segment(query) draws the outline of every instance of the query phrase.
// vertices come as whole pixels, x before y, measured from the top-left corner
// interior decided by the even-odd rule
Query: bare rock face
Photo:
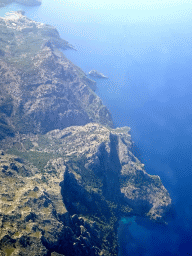
[[[7,154],[2,154],[0,160],[0,179],[1,183],[0,198],[0,226],[1,230],[0,235],[0,255],[27,255],[31,256],[38,255],[46,255],[51,252],[55,255],[63,255],[67,256],[76,255],[98,255],[102,248],[97,248],[97,244],[101,241],[103,236],[94,222],[86,218],[81,218],[76,215],[69,215],[64,203],[60,190],[60,183],[63,182],[63,177],[66,167],[62,159],[52,160],[52,167],[50,163],[43,169],[38,169],[30,164],[13,155]],[[54,165],[56,168],[54,172]]]
[[[116,232],[118,221],[121,217],[132,216],[145,216],[153,221],[164,222],[167,213],[171,205],[171,200],[167,191],[161,182],[159,177],[147,174],[142,163],[131,153],[132,143],[128,127],[114,129],[110,129],[95,123],[90,123],[84,126],[74,126],[59,130],[53,130],[44,135],[21,135],[14,138],[8,138],[1,143],[5,153],[0,157],[1,171],[1,205],[2,233],[0,238],[2,249],[11,240],[17,253],[23,251],[27,253],[29,249],[34,253],[37,248],[42,248],[41,256],[46,252],[55,252],[67,255],[117,255],[117,249]],[[29,243],[24,250],[20,242],[26,238]]]
[[[95,70],[91,70],[89,73],[90,76],[97,78],[104,79],[108,79],[108,77],[101,73]]]
[[[51,147],[54,148],[54,145],[58,144],[53,142],[53,139],[59,139],[61,146],[56,146],[58,152],[62,152],[65,144],[65,156],[66,162],[74,158],[83,162],[84,174],[85,176],[92,171],[92,174],[99,177],[101,186],[100,191],[105,197],[114,202],[124,201],[133,210],[135,214],[148,216],[152,219],[161,221],[168,207],[171,203],[171,200],[167,191],[160,180],[159,176],[151,175],[147,174],[142,163],[132,154],[132,142],[128,127],[109,129],[98,124],[87,124],[86,126],[65,128],[63,131],[58,130],[52,131],[47,134],[48,138],[51,139]],[[94,191],[98,189],[98,185],[94,186],[90,184],[90,189]],[[46,152],[51,152],[51,149],[46,148]],[[86,174],[85,169],[88,173]]]
[[[113,256],[118,255],[117,233],[118,221],[123,217],[136,215],[163,223],[171,205],[171,199],[159,177],[147,174],[142,163],[132,154],[132,142],[128,127],[113,129],[113,123],[110,113],[95,93],[96,86],[94,81],[87,78],[83,71],[68,60],[58,49],[73,48],[65,40],[61,39],[56,29],[50,26],[30,20],[21,12],[14,12],[0,19],[0,145],[1,149],[0,154],[0,255],[43,256],[102,256]]]
[[[50,130],[58,128],[62,129],[72,125],[84,125],[89,122],[97,122],[109,126],[113,126],[111,115],[98,96],[94,93],[95,83],[87,78],[82,70],[66,59],[62,53],[57,50],[57,48],[67,49],[72,47],[66,41],[61,39],[56,29],[50,26],[29,20],[20,12],[10,14],[6,17],[0,19],[0,26],[1,30],[0,39],[0,51],[1,55],[0,64],[0,73],[1,95],[3,105],[9,105],[9,113],[0,113],[5,121],[11,133],[15,131],[23,133],[45,133]],[[3,133],[0,137],[4,137]]]

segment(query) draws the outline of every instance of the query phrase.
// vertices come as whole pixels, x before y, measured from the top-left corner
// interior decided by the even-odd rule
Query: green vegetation
[[[46,149],[44,148],[49,147],[51,141],[49,139],[46,135],[39,135],[38,137],[38,141],[37,142],[41,149]]]
[[[93,170],[85,168],[86,158],[87,157],[83,156],[80,158],[75,157],[71,158],[68,162],[69,167],[70,165],[71,170],[76,172],[81,178],[81,182],[89,193],[97,193],[102,194],[102,191],[101,191],[103,184],[101,179],[96,175],[95,174]]]
[[[50,153],[35,151],[22,152],[18,150],[14,147],[8,150],[9,155],[10,154],[12,154],[20,157],[28,161],[36,167],[42,172],[43,172],[45,166],[49,160],[57,157],[57,156],[51,153]]]
[[[27,22],[27,20],[23,20],[25,25],[20,24],[22,21],[21,18],[18,25],[22,27],[19,30],[10,28],[5,25],[4,21],[0,21],[1,25],[0,42],[0,49],[1,55],[5,55],[6,59],[10,64],[14,64],[14,67],[21,69],[25,68],[25,73],[27,69],[28,70],[32,70],[35,68],[32,64],[31,58],[37,55],[42,48],[43,44],[47,42],[51,43],[53,47],[65,49],[68,48],[72,48],[72,46],[68,44],[68,42],[60,38],[59,34],[57,30],[51,26],[45,25],[41,28],[36,27],[35,23],[32,24]],[[8,55],[5,54],[8,53]]]
[[[0,18],[0,24],[2,28],[0,35],[0,53],[2,61],[0,65],[0,70],[2,78],[0,104],[0,139],[15,134],[15,138],[7,138],[0,156],[2,170],[1,175],[2,202],[0,202],[5,218],[3,231],[15,239],[14,246],[20,250],[19,240],[23,235],[23,244],[26,239],[31,239],[39,251],[38,255],[51,255],[50,251],[41,253],[39,244],[44,240],[47,247],[56,248],[58,243],[63,244],[79,244],[85,232],[92,245],[97,246],[100,255],[117,255],[117,227],[119,219],[123,216],[129,216],[133,214],[145,214],[150,208],[143,209],[136,199],[133,209],[127,205],[126,200],[138,195],[138,199],[149,201],[146,195],[150,194],[150,201],[154,200],[151,204],[156,207],[156,199],[160,201],[159,205],[166,204],[168,195],[163,191],[160,179],[156,176],[147,175],[138,159],[131,153],[131,140],[128,134],[130,128],[107,129],[108,126],[113,127],[112,120],[108,111],[93,91],[95,83],[87,78],[82,70],[71,63],[63,57],[56,57],[59,51],[51,52],[53,48],[63,48],[70,47],[67,42],[61,39],[56,29],[50,26],[40,25],[29,20],[25,16],[21,16],[17,19],[7,18],[8,27],[4,20]],[[64,128],[66,123],[69,127],[71,123],[66,121],[67,116],[74,118],[73,114],[79,118],[83,113],[81,121],[88,122],[87,114],[94,123],[82,126]],[[12,248],[6,247],[6,255],[17,254]],[[83,218],[75,223],[73,214],[80,214]],[[14,92],[13,99],[6,94],[6,90],[10,95]],[[31,243],[26,250],[33,250]],[[85,228],[85,218],[89,223]],[[78,121],[74,121],[73,125],[78,125]],[[24,3],[28,0],[17,0]],[[51,132],[54,129],[64,129]],[[105,124],[106,127],[95,123]],[[92,90],[88,87],[84,84],[91,86]],[[124,192],[121,187],[126,187]]]
[[[34,147],[32,141],[31,143],[30,139],[26,139],[22,141],[23,145],[27,151],[33,148]]]
[[[5,249],[6,256],[10,256],[15,250],[15,248],[7,248],[9,249]]]

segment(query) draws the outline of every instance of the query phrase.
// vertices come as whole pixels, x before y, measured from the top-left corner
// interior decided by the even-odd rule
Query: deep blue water
[[[138,149],[138,155],[145,165],[148,173],[153,174],[158,174],[169,191],[176,209],[175,217],[170,221],[167,227],[144,225],[136,219],[122,220],[119,230],[120,256],[137,255],[155,256],[176,255],[183,256],[192,254],[192,139],[192,18],[191,14],[192,4],[186,0],[171,6],[171,4],[143,8],[134,5],[121,7],[101,4],[101,6],[92,3],[85,0],[72,2],[55,0],[44,0],[42,6],[30,8],[17,5],[12,5],[0,11],[1,15],[8,10],[24,9],[27,16],[36,20],[56,26],[61,36],[75,46],[78,51],[66,50],[65,55],[87,73],[92,69],[96,69],[108,76],[110,80],[98,81],[98,94],[110,110],[116,126],[130,126],[132,130],[132,137]]]

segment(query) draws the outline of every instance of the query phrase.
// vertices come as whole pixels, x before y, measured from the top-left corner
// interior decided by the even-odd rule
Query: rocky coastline
[[[95,93],[96,85],[94,81],[88,78],[84,72],[64,56],[60,49],[66,50],[74,47],[61,38],[56,28],[28,19],[23,12],[13,12],[0,20],[0,158],[0,255],[43,256],[102,256],[118,256],[117,229],[119,220],[123,217],[134,216],[141,216],[160,223],[165,223],[167,214],[171,208],[171,198],[158,176],[147,174],[143,165],[133,153],[130,131],[128,127],[115,128],[110,112]]]

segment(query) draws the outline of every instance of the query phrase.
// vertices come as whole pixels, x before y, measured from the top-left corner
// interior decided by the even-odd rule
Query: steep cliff
[[[55,251],[66,255],[103,255],[116,255],[117,246],[115,233],[118,221],[121,216],[129,216],[133,215],[147,216],[154,220],[162,221],[165,214],[171,203],[171,200],[168,193],[157,176],[148,175],[140,162],[131,152],[132,144],[128,128],[110,129],[95,123],[90,123],[84,126],[74,126],[60,130],[53,130],[44,135],[20,135],[2,140],[2,147],[7,154],[1,155],[1,186],[2,200],[1,207],[2,231],[1,238],[2,244],[11,239],[11,247],[15,254],[27,255],[30,248],[33,256],[41,247],[43,256],[47,252]],[[21,242],[23,239],[28,241],[23,249]],[[93,224],[95,228],[91,228]],[[68,240],[66,243],[66,235]]]
[[[113,125],[110,113],[102,103],[100,99],[94,92],[95,86],[95,82],[87,78],[82,70],[66,59],[62,53],[57,50],[57,48],[67,49],[72,47],[65,40],[61,39],[56,29],[50,26],[40,23],[32,21],[24,16],[22,12],[17,12],[0,19],[0,27],[1,31],[0,38],[0,52],[1,56],[0,69],[1,99],[0,112],[2,125],[7,125],[7,133],[13,133],[17,132],[26,133],[44,133],[56,128],[63,128],[73,125],[82,125],[94,121],[109,126]],[[0,135],[2,138],[6,133],[2,131]]]
[[[83,71],[68,60],[58,49],[73,48],[65,40],[61,39],[55,28],[30,20],[21,12],[17,12],[0,19],[0,88],[1,92],[0,109],[0,144],[1,148],[0,157],[0,250],[1,256],[12,255],[44,255],[51,256],[62,255],[69,256],[82,255],[86,256],[95,255],[117,255],[117,230],[118,222],[121,217],[136,215],[145,216],[153,221],[164,222],[167,212],[172,204],[169,194],[162,184],[159,177],[147,174],[142,163],[132,154],[132,142],[128,127],[114,129],[111,115],[94,91],[96,87],[94,81],[87,78]]]

